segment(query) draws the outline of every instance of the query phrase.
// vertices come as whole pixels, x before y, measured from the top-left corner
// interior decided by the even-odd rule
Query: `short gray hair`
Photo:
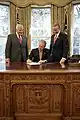
[[[23,29],[23,25],[21,24],[17,24],[16,27],[16,29],[20,29],[19,28]]]
[[[39,44],[42,43],[46,46],[46,41],[44,40],[39,40]]]

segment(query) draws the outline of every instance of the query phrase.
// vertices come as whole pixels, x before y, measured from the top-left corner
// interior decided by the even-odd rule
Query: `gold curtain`
[[[10,19],[11,23],[10,21],[11,26],[10,24],[11,28],[11,32],[15,32],[15,27],[17,23],[20,23],[24,25],[24,32],[26,36],[27,34],[28,40],[28,45],[30,49],[31,36],[29,35],[31,22],[31,5],[29,5],[25,7],[19,7],[12,3],[10,5]],[[69,36],[69,40],[70,38],[70,34],[71,18],[72,2],[68,3],[67,5],[63,6],[59,6],[52,4],[51,7],[51,25],[52,23],[51,27],[53,24],[53,23],[58,22],[61,26],[61,30],[63,31],[65,27],[67,30],[67,32]]]

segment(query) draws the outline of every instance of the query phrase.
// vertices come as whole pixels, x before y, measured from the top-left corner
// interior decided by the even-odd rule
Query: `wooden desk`
[[[80,67],[71,67],[67,65],[63,70],[60,65],[56,63],[54,64],[45,64],[38,66],[31,66],[27,65],[24,63],[14,63],[9,66],[0,63],[0,120],[80,120]]]

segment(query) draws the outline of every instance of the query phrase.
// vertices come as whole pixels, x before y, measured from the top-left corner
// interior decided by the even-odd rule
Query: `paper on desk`
[[[33,62],[29,63],[26,64],[30,65],[40,65],[42,63],[36,62]]]

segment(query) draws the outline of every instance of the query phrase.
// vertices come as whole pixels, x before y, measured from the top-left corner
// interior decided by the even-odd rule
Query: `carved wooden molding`
[[[64,95],[64,89],[63,85],[56,84],[54,85],[45,84],[47,85],[42,84],[44,85],[36,84],[27,84],[29,85],[25,84],[24,85],[20,84],[15,84],[12,88],[12,98],[14,98],[14,101],[12,103],[13,107],[13,111],[15,111],[15,113],[47,113],[45,112],[50,113],[54,113],[54,112],[58,113],[62,113],[63,112],[63,108],[62,108],[64,97],[63,99]]]
[[[63,120],[72,120],[72,118],[70,117],[63,117]]]
[[[40,120],[46,117],[46,119],[54,120],[56,116],[56,120],[60,120],[61,116],[63,120],[70,120],[74,119],[75,120],[79,120],[80,118],[80,77],[79,73],[62,73],[53,74],[49,73],[46,76],[46,73],[37,73],[39,74],[32,73],[29,71],[30,73],[27,74],[27,72],[21,73],[1,73],[0,76],[0,110],[1,108],[0,116],[0,120],[2,120],[3,118],[3,116],[5,116],[4,120],[9,120],[13,119],[10,117],[16,117],[16,120],[28,120],[29,117],[29,120]],[[2,115],[2,119],[1,118]],[[7,115],[7,119],[6,117]]]
[[[10,79],[13,80],[50,80],[48,81],[55,80],[60,80],[58,81],[63,80],[65,81],[66,77],[66,75],[57,75],[59,76],[55,75],[50,75],[52,76],[48,75],[42,75],[44,76],[40,75],[34,75],[36,74],[32,75],[25,75],[27,74],[22,75],[18,74],[20,75],[14,75],[14,74],[10,76]]]
[[[19,7],[25,7],[31,4],[40,5],[53,4],[57,6],[64,6],[68,4],[74,0],[53,0],[55,1],[51,0],[39,0],[41,1],[37,0],[0,0],[0,1],[5,2],[10,2],[14,4]]]

